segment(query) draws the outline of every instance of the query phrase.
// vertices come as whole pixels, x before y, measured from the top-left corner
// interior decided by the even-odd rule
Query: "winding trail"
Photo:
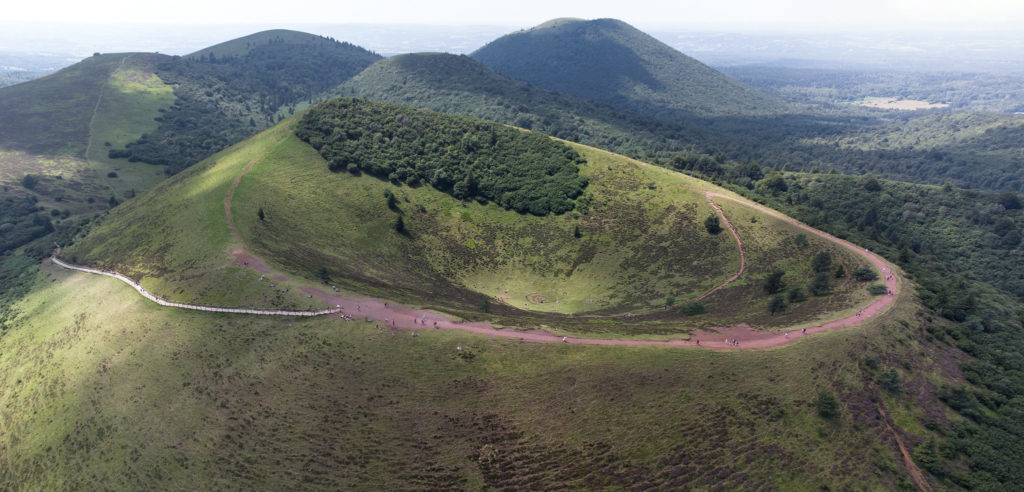
[[[62,267],[89,273],[111,276],[129,284],[145,297],[163,306],[218,312],[284,316],[313,316],[332,314],[364,318],[382,329],[422,331],[427,330],[457,330],[495,337],[518,339],[522,341],[591,345],[694,347],[716,350],[749,350],[782,346],[814,333],[857,326],[885,312],[900,294],[901,281],[889,264],[876,254],[799,222],[751,201],[708,190],[704,195],[738,242],[741,260],[739,271],[720,285],[700,297],[705,298],[738,278],[745,271],[746,259],[741,238],[713,198],[728,199],[757,210],[842,246],[863,257],[880,272],[891,295],[880,296],[853,315],[783,333],[760,331],[746,324],[716,328],[711,331],[697,330],[690,339],[652,340],[631,340],[576,337],[565,337],[542,330],[525,330],[495,327],[488,322],[461,322],[437,313],[408,306],[396,305],[382,299],[326,292],[310,285],[298,287],[303,292],[321,299],[334,308],[316,311],[289,311],[207,306],[168,302],[153,295],[131,279],[120,274],[69,264],[58,259],[59,247],[51,261]],[[265,151],[249,162],[232,183],[224,199],[226,225],[239,248],[231,249],[237,264],[265,273],[272,271],[265,261],[247,252],[245,243],[234,224],[231,206],[235,190],[245,175],[255,166]],[[279,276],[275,280],[284,281],[287,277]]]

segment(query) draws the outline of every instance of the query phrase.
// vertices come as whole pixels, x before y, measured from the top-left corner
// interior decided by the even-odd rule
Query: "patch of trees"
[[[409,185],[428,184],[461,200],[492,201],[505,208],[531,214],[563,213],[572,210],[587,184],[587,179],[579,175],[578,166],[585,161],[576,151],[543,135],[526,132],[489,122],[356,99],[340,98],[323,104],[309,111],[298,124],[296,135],[316,149],[334,172],[367,173],[390,181]]]
[[[0,202],[0,254],[8,252],[54,231],[54,227],[49,216],[37,204],[37,199],[33,196],[21,198],[7,198]]]

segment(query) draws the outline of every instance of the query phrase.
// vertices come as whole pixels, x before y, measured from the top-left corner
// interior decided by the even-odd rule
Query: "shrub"
[[[833,394],[827,391],[821,391],[815,401],[815,405],[818,415],[827,419],[836,419],[840,414],[838,402]]]
[[[704,222],[705,228],[709,234],[716,235],[722,231],[718,215],[710,215]]]
[[[38,183],[39,179],[38,177],[32,174],[25,174],[21,181],[21,185],[26,189],[33,190]]]
[[[706,307],[702,301],[694,301],[684,305],[680,309],[680,313],[681,313],[687,316],[693,316],[705,313],[706,311]]]
[[[876,271],[868,267],[858,267],[852,274],[854,279],[858,281],[865,282],[877,280],[879,278]]]
[[[769,312],[773,315],[781,312],[785,310],[786,306],[785,300],[782,295],[778,295],[773,297],[769,303]]]
[[[815,296],[822,296],[827,294],[831,289],[829,276],[826,272],[821,272],[816,274],[810,285],[807,287],[810,293]]]
[[[879,284],[874,284],[867,287],[867,290],[873,295],[883,295],[888,293],[888,289],[885,285]]]
[[[824,272],[828,271],[832,263],[832,259],[830,253],[827,251],[821,251],[815,255],[812,261],[812,267],[815,272]]]
[[[781,270],[776,270],[768,275],[763,282],[763,289],[768,294],[775,294],[783,290],[786,285],[782,278],[785,274],[785,272]]]
[[[892,394],[900,394],[902,391],[902,385],[898,374],[895,369],[891,369],[879,375],[878,381],[881,387]]]
[[[789,289],[787,294],[787,298],[790,303],[795,303],[802,302],[806,300],[806,295],[802,287],[798,286],[794,286]]]

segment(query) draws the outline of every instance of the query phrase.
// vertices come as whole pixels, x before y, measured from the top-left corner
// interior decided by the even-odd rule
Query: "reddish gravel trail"
[[[707,191],[705,196],[733,234],[739,246],[741,258],[740,270],[722,284],[702,296],[706,297],[739,277],[746,265],[745,254],[740,236],[711,197],[732,200],[742,205],[753,208],[845,247],[865,258],[882,274],[885,284],[893,294],[878,297],[855,315],[833,320],[797,331],[778,333],[759,331],[745,324],[730,327],[716,328],[714,332],[697,331],[690,340],[677,339],[662,341],[564,337],[541,330],[519,330],[511,328],[496,328],[487,322],[459,322],[442,315],[413,307],[396,305],[380,299],[331,293],[309,286],[299,287],[302,291],[325,301],[329,309],[341,312],[332,316],[346,315],[375,321],[381,329],[426,331],[431,330],[459,330],[478,334],[536,342],[557,342],[593,345],[696,347],[717,350],[761,349],[785,345],[810,334],[856,326],[884,312],[900,293],[900,281],[887,262],[875,254],[789,218],[756,203],[715,192]],[[258,161],[258,157],[247,164],[243,171],[233,182],[224,199],[226,224],[237,244],[246,245],[235,227],[231,211],[231,203],[235,190],[242,179]],[[237,264],[265,273],[271,272],[271,268],[262,260],[241,249],[232,249]],[[284,281],[284,277],[277,276],[277,280]]]
[[[344,313],[354,316],[369,318],[395,330],[460,330],[478,334],[536,342],[561,342],[573,344],[598,345],[694,347],[716,350],[761,349],[785,345],[805,336],[820,332],[856,326],[886,311],[900,292],[900,281],[887,262],[876,254],[784,216],[758,204],[719,193],[706,192],[709,202],[714,197],[732,200],[760,211],[847,248],[868,260],[883,276],[885,284],[894,294],[880,296],[856,314],[799,330],[781,333],[759,331],[745,324],[730,327],[716,328],[714,332],[698,332],[689,340],[676,339],[664,341],[564,337],[541,330],[519,330],[511,328],[496,328],[486,322],[456,322],[442,315],[406,306],[398,306],[379,299],[332,294],[314,287],[302,287],[302,291],[325,300],[332,307],[340,305]],[[726,285],[740,275],[745,262],[742,243],[730,223],[726,221],[740,245],[741,257],[741,271],[721,285]],[[720,207],[714,207],[721,214]]]

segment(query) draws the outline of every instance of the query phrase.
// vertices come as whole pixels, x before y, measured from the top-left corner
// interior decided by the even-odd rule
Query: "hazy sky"
[[[722,28],[733,27],[793,27],[822,28],[839,27],[860,28],[927,27],[939,24],[964,26],[989,23],[1010,24],[1024,22],[1024,0],[658,0],[560,0],[520,0],[505,2],[474,0],[247,0],[243,1],[177,0],[170,2],[140,2],[136,0],[71,0],[23,1],[7,2],[0,13],[0,21],[51,21],[81,23],[164,23],[168,24],[287,23],[401,23],[453,25],[468,24],[528,27],[555,17],[616,18],[643,27],[701,26]]]

